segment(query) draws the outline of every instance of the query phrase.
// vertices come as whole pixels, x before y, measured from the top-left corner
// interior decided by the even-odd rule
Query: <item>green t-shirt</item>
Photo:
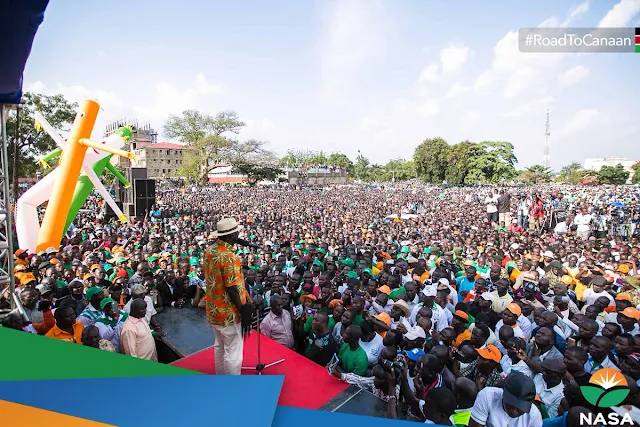
[[[305,322],[304,326],[304,330],[307,334],[311,333],[312,328],[313,316],[309,316]],[[329,318],[328,325],[328,329],[332,332],[334,328],[336,323],[334,318],[332,316],[330,317]]]
[[[348,373],[354,373],[361,376],[364,375],[368,367],[368,360],[367,355],[363,348],[359,346],[355,351],[352,351],[348,343],[344,343],[341,348],[339,354],[339,359],[343,372]]]
[[[362,313],[358,313],[355,317],[352,323],[354,325],[358,325],[358,326],[362,323],[363,319],[363,315]]]
[[[397,300],[398,296],[401,294],[406,292],[405,287],[403,286],[399,287],[399,288],[392,291],[391,292],[389,296],[393,301]]]

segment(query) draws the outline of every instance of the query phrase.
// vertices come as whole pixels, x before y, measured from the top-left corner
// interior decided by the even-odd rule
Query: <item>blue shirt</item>
[[[562,416],[551,418],[550,418],[543,420],[543,427],[566,427],[567,425],[566,419],[569,412],[565,412]]]
[[[456,281],[457,292],[459,293],[463,292],[467,292],[475,288],[475,278],[473,281],[469,281],[467,277],[463,276],[464,277],[459,277]]]

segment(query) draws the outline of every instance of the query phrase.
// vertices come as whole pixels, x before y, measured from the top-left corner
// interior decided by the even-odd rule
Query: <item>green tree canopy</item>
[[[632,179],[632,183],[635,184],[640,183],[640,162],[636,162],[632,167],[633,174]]]
[[[78,106],[76,103],[71,103],[65,99],[63,95],[56,95],[50,96],[28,92],[23,95],[21,107],[17,110],[12,111],[7,118],[6,129],[8,140],[9,170],[12,186],[17,183],[19,177],[29,177],[34,176],[37,170],[36,159],[58,147],[43,129],[35,129],[33,115],[35,111],[41,113],[48,122],[58,131],[65,132],[69,130],[75,117]],[[18,193],[14,191],[14,198]]]
[[[229,134],[238,134],[246,124],[238,118],[237,112],[229,111],[223,111],[214,116],[194,110],[186,110],[180,115],[170,115],[164,126],[164,134],[169,138],[173,138],[197,149],[196,153],[191,153],[184,166],[177,172],[183,176],[190,176],[206,182],[210,168],[216,165],[228,161],[225,157],[237,142],[229,138]],[[197,178],[191,175],[198,171]]]
[[[236,162],[232,168],[232,173],[243,175],[247,177],[247,181],[250,186],[253,186],[259,182],[264,180],[271,181],[276,181],[280,175],[284,172],[279,168],[265,165],[242,162]]]
[[[529,184],[538,184],[551,182],[553,178],[553,174],[550,168],[540,165],[534,165],[527,168],[519,173],[519,177],[522,182]]]
[[[602,184],[606,184],[621,185],[626,183],[629,177],[630,172],[626,171],[620,163],[615,166],[603,166],[598,173],[599,183]]]
[[[445,180],[448,163],[447,163],[450,147],[444,139],[439,137],[431,139],[425,139],[415,150],[413,158],[416,166],[418,175],[426,182],[435,183],[440,183]]]

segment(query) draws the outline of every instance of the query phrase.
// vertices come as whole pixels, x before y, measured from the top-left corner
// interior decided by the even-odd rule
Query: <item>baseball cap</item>
[[[541,363],[542,368],[561,375],[564,375],[566,371],[566,367],[562,359],[554,358],[545,358]]]
[[[617,267],[616,271],[627,274],[630,270],[629,266],[626,264],[621,264]]]
[[[552,251],[548,250],[546,251],[541,255],[544,257],[554,258],[554,253]]]
[[[496,346],[492,345],[488,345],[485,347],[477,349],[478,355],[484,359],[496,361],[495,362],[499,364],[502,358],[502,355],[500,351]]]
[[[383,285],[376,289],[378,290],[378,291],[387,295],[390,295],[391,291],[388,285]]]
[[[136,284],[132,285],[131,289],[131,293],[134,294],[138,295],[143,294],[146,292],[146,287],[145,289],[144,285],[137,283],[139,284]]]
[[[469,318],[468,314],[461,310],[455,310],[454,315],[455,316],[459,317],[467,321],[469,320]]]
[[[636,321],[640,319],[640,311],[635,308],[631,307],[627,307],[620,313],[625,316],[636,320]]]
[[[504,308],[506,309],[517,316],[520,316],[521,314],[521,310],[520,306],[516,303],[510,303]]]
[[[618,293],[620,294],[616,295],[615,300],[625,300],[631,302],[631,296],[627,293]]]
[[[410,310],[408,304],[403,300],[399,300],[393,303],[393,306],[397,307],[402,310],[405,315],[405,316],[409,316],[410,312]]]
[[[492,295],[488,292],[484,292],[479,296],[485,300],[490,301],[494,300],[493,299]]]
[[[426,338],[426,334],[423,328],[419,326],[415,326],[411,328],[410,328],[404,336],[405,336],[407,340],[414,340],[420,338],[424,339]]]
[[[90,301],[93,296],[94,295],[99,293],[103,291],[104,289],[104,287],[91,287],[86,291],[85,295],[85,299],[88,301]]]
[[[422,292],[425,296],[430,297],[435,297],[437,294],[436,290],[434,286],[425,286],[425,287]]]
[[[418,361],[419,357],[425,354],[424,350],[417,348],[415,348],[410,350],[406,350],[405,353],[408,358],[413,361]]]
[[[533,401],[535,400],[536,392],[535,386],[533,380],[520,372],[514,371],[509,374],[504,380],[503,393],[503,403],[517,408],[526,413],[529,413]]]
[[[36,286],[36,288],[40,293],[42,295],[46,294],[47,292],[51,292],[52,290],[49,285],[45,284],[40,284]]]
[[[373,316],[376,319],[384,323],[388,326],[390,325],[391,321],[390,315],[389,314],[385,312],[382,312],[378,314]]]

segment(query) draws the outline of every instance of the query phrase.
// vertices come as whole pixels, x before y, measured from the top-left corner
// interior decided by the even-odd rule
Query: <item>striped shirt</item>
[[[77,320],[81,322],[85,328],[86,327],[91,325],[95,325],[97,319],[103,314],[102,311],[96,310],[90,303],[82,312],[78,317]]]

